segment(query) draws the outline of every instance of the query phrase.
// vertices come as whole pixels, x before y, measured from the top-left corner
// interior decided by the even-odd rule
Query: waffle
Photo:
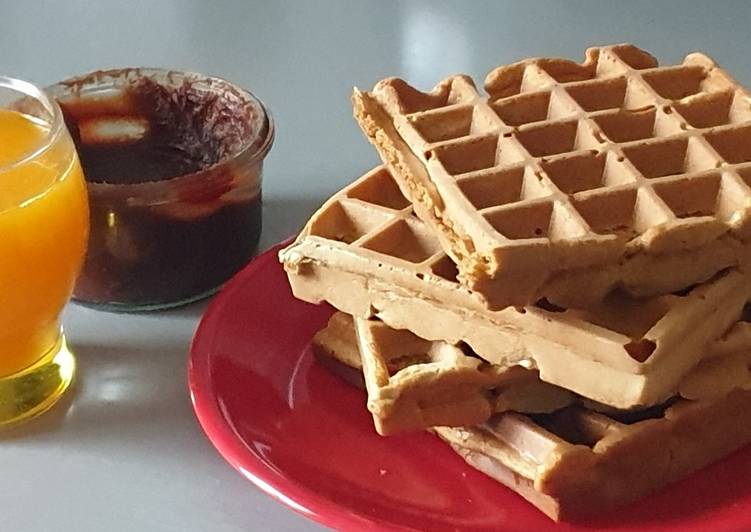
[[[415,214],[388,171],[381,166],[365,175],[329,199],[311,219],[293,244],[279,253],[296,297],[315,304],[325,300],[341,311],[360,318],[378,317],[391,327],[408,330],[425,339],[468,344],[474,352],[488,362],[504,367],[519,364],[539,370],[541,379],[610,406],[623,409],[658,404],[674,393],[682,377],[697,363],[707,343],[721,336],[739,317],[751,294],[751,284],[745,275],[731,269],[688,292],[636,301],[616,292],[588,310],[562,309],[544,301],[525,307],[490,311],[479,297],[457,281],[455,264],[442,250],[431,230]],[[734,339],[723,348],[733,350]]]
[[[638,297],[668,293],[705,280],[723,268],[739,264],[751,231],[751,105],[747,91],[711,60],[700,53],[689,54],[681,65],[659,67],[655,58],[630,44],[588,49],[583,64],[560,59],[532,59],[497,68],[487,76],[483,96],[467,76],[451,76],[426,94],[393,77],[379,82],[371,93],[354,90],[354,115],[422,219],[436,232],[443,247],[458,262],[462,282],[483,296],[491,309],[531,304],[542,296],[564,307],[589,306],[617,286]]]
[[[577,407],[569,407],[549,415],[529,416],[512,413],[498,415],[482,426],[470,429],[437,427],[432,430],[450,445],[467,463],[517,492],[554,520],[576,519],[627,504],[712,463],[751,442],[751,390],[736,389],[728,394],[711,400],[690,401],[679,399],[662,408],[658,408],[640,416],[620,419]]]
[[[333,346],[348,365],[361,368],[368,393],[368,408],[373,415],[377,432],[384,436],[401,432],[423,430],[436,425],[455,426],[475,425],[486,421],[493,413],[511,410],[528,413],[551,412],[571,403],[575,395],[563,389],[540,381],[535,371],[516,366],[504,369],[487,363],[466,349],[439,341],[424,340],[405,330],[391,329],[379,320],[365,320],[337,312],[321,334],[329,337],[319,340]],[[361,359],[361,364],[352,364],[356,357]]]
[[[435,427],[431,429],[471,465],[520,494],[554,520],[569,519],[596,513],[633,501],[718,459],[751,442],[751,351],[720,356],[722,349],[717,341],[710,353],[691,374],[712,381],[712,367],[719,362],[743,358],[745,364],[740,374],[743,387],[712,387],[713,393],[693,400],[674,398],[662,405],[640,412],[613,412],[606,414],[585,408],[581,405],[568,406],[547,414],[527,415],[511,412],[496,414],[485,423],[473,428]],[[341,375],[359,374],[351,317],[338,313],[323,331],[314,338],[313,349],[318,359]],[[734,335],[741,333],[737,325],[733,330]]]
[[[426,341],[405,330],[393,330],[378,319],[364,320],[337,311],[313,340],[318,349],[325,349],[329,356],[354,369],[357,377],[347,379],[368,391],[368,408],[373,415],[377,433],[386,436],[401,432],[422,430],[435,426],[473,426],[487,421],[492,414],[508,411],[527,413],[550,413],[577,402],[600,412],[613,412],[612,408],[586,400],[562,388],[540,381],[538,372],[517,366],[505,369],[486,363],[465,346],[459,347],[439,341]],[[680,383],[677,395],[692,400],[717,397],[750,384],[751,340],[748,322],[737,322],[723,338],[710,344],[700,362]],[[735,346],[728,350],[729,341]]]

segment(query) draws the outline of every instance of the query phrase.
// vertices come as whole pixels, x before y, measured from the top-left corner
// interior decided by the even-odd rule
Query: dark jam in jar
[[[91,234],[86,262],[73,294],[80,301],[117,310],[138,310],[163,308],[188,302],[212,293],[247,263],[256,251],[262,226],[261,177],[263,159],[273,142],[273,127],[263,106],[251,94],[219,79],[173,72],[129,69],[121,71],[101,72],[59,84],[49,89],[58,100],[75,143],[89,185]]]

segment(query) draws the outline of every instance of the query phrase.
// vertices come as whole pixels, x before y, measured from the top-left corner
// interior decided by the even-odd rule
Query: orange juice
[[[88,233],[88,211],[85,181],[70,137],[60,123],[57,133],[38,120],[15,111],[0,109],[0,378],[22,371],[35,363],[60,342],[59,316],[70,296],[84,256]]]

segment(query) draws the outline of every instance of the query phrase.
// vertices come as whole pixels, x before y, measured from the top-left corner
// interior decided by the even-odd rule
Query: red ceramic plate
[[[365,407],[364,393],[347,385],[315,363],[308,345],[313,334],[325,324],[332,310],[294,300],[273,249],[256,259],[227,286],[210,306],[197,331],[192,348],[189,371],[190,387],[197,417],[214,446],[229,463],[262,490],[313,520],[338,529],[500,530],[561,531],[585,530],[660,531],[751,531],[751,449],[744,450],[638,503],[589,523],[555,524],[516,494],[469,467],[437,438],[423,433],[384,438],[377,436]]]

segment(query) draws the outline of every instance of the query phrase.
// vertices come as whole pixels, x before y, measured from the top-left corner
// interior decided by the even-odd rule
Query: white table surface
[[[294,231],[326,196],[376,163],[377,158],[351,118],[349,95],[353,85],[367,87],[388,74],[402,76],[426,88],[450,73],[465,72],[480,78],[493,66],[529,56],[566,56],[580,60],[587,45],[633,41],[668,62],[678,62],[689,50],[704,49],[746,84],[751,78],[749,55],[751,4],[743,2],[455,2],[271,2],[180,0],[95,1],[91,0],[33,1],[0,0],[0,72],[45,85],[72,75],[110,66],[160,66],[216,74],[252,89],[272,110],[278,125],[277,141],[266,163],[264,248]],[[64,322],[79,361],[78,383],[70,396],[49,414],[0,436],[0,531],[209,531],[321,529],[260,492],[222,461],[203,434],[194,417],[186,386],[186,362],[189,343],[206,302],[160,314],[122,315],[104,313],[70,305]]]

